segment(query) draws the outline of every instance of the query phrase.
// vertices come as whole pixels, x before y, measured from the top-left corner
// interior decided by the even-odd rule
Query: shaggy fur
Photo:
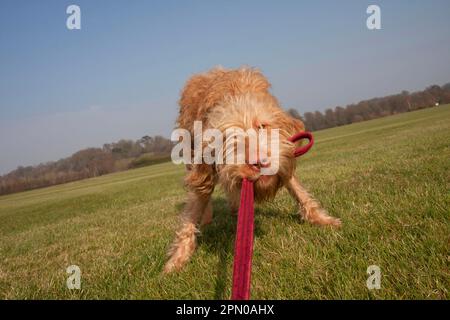
[[[228,70],[221,68],[215,68],[206,73],[193,76],[187,83],[182,91],[178,121],[178,126],[190,131],[193,137],[194,121],[202,121],[203,129],[214,128],[225,132],[226,128],[239,127],[245,131],[250,128],[257,130],[263,128],[267,130],[279,129],[280,139],[279,159],[270,159],[279,162],[279,169],[277,175],[261,176],[258,169],[264,164],[261,160],[257,166],[248,164],[219,164],[213,165],[201,164],[188,166],[185,182],[188,190],[187,202],[182,214],[181,224],[169,252],[169,259],[164,268],[165,273],[181,269],[193,254],[196,244],[197,225],[212,222],[212,212],[211,197],[216,184],[220,184],[227,195],[230,207],[234,213],[238,210],[242,178],[245,177],[254,181],[255,200],[259,202],[273,199],[280,188],[285,186],[302,209],[300,213],[302,218],[314,224],[340,226],[340,220],[329,216],[302,186],[294,175],[296,163],[294,156],[295,145],[287,139],[305,128],[302,122],[287,115],[281,108],[276,98],[269,93],[270,83],[259,71],[251,68],[242,68],[235,70]]]

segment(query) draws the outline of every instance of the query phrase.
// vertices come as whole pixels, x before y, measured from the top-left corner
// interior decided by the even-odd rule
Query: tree
[[[304,115],[304,119],[305,128],[308,130],[313,131],[317,129],[315,126],[314,115],[314,114],[310,112],[306,112]]]
[[[337,122],[336,115],[333,111],[332,109],[326,109],[325,112],[325,119],[326,125],[329,129],[329,127],[333,127],[337,125]]]
[[[337,106],[334,111],[336,115],[336,122],[338,126],[344,125],[348,123],[347,120],[346,112],[345,108],[341,107],[342,106]]]
[[[326,125],[326,121],[325,117],[320,111],[316,111],[314,114],[315,128],[316,126],[317,130],[323,129],[327,127]]]

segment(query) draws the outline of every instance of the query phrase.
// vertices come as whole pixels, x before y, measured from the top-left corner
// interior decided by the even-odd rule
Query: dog
[[[203,128],[213,128],[224,132],[231,127],[240,128],[245,131],[251,128],[257,131],[263,129],[268,130],[279,129],[279,146],[278,157],[269,161],[277,161],[278,172],[272,175],[261,175],[261,171],[267,164],[268,160],[257,157],[256,163],[226,164],[208,164],[204,163],[187,165],[187,172],[184,180],[188,191],[187,201],[181,216],[181,224],[168,253],[169,258],[164,267],[164,274],[179,270],[188,262],[196,247],[196,236],[199,231],[198,227],[210,223],[213,215],[211,196],[217,184],[221,185],[227,197],[232,212],[238,212],[242,179],[246,178],[254,181],[254,196],[256,202],[268,201],[274,198],[279,188],[286,187],[299,206],[301,218],[314,224],[338,227],[342,224],[339,219],[330,216],[308,192],[295,176],[296,161],[294,155],[295,144],[287,140],[294,134],[305,130],[303,123],[284,112],[276,98],[269,92],[271,85],[259,70],[247,67],[232,70],[216,67],[205,73],[195,75],[188,80],[181,94],[179,115],[177,121],[178,127],[194,133],[194,121],[201,121]],[[268,155],[272,151],[268,148]]]

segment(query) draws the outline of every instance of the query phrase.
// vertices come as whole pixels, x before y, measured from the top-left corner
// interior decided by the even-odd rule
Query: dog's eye
[[[267,125],[265,124],[259,124],[259,129],[266,129]]]

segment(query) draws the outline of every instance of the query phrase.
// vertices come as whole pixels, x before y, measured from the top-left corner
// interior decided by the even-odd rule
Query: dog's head
[[[224,137],[223,155],[225,160],[223,164],[216,164],[219,180],[227,192],[232,193],[239,192],[243,177],[254,181],[255,200],[265,200],[273,198],[280,187],[291,178],[295,169],[294,144],[287,139],[295,133],[304,130],[303,123],[289,116],[280,108],[274,98],[262,97],[251,95],[243,95],[228,98],[220,105],[214,108],[208,115],[207,127],[221,130]],[[237,146],[244,141],[244,148]],[[231,159],[235,161],[226,161]]]

